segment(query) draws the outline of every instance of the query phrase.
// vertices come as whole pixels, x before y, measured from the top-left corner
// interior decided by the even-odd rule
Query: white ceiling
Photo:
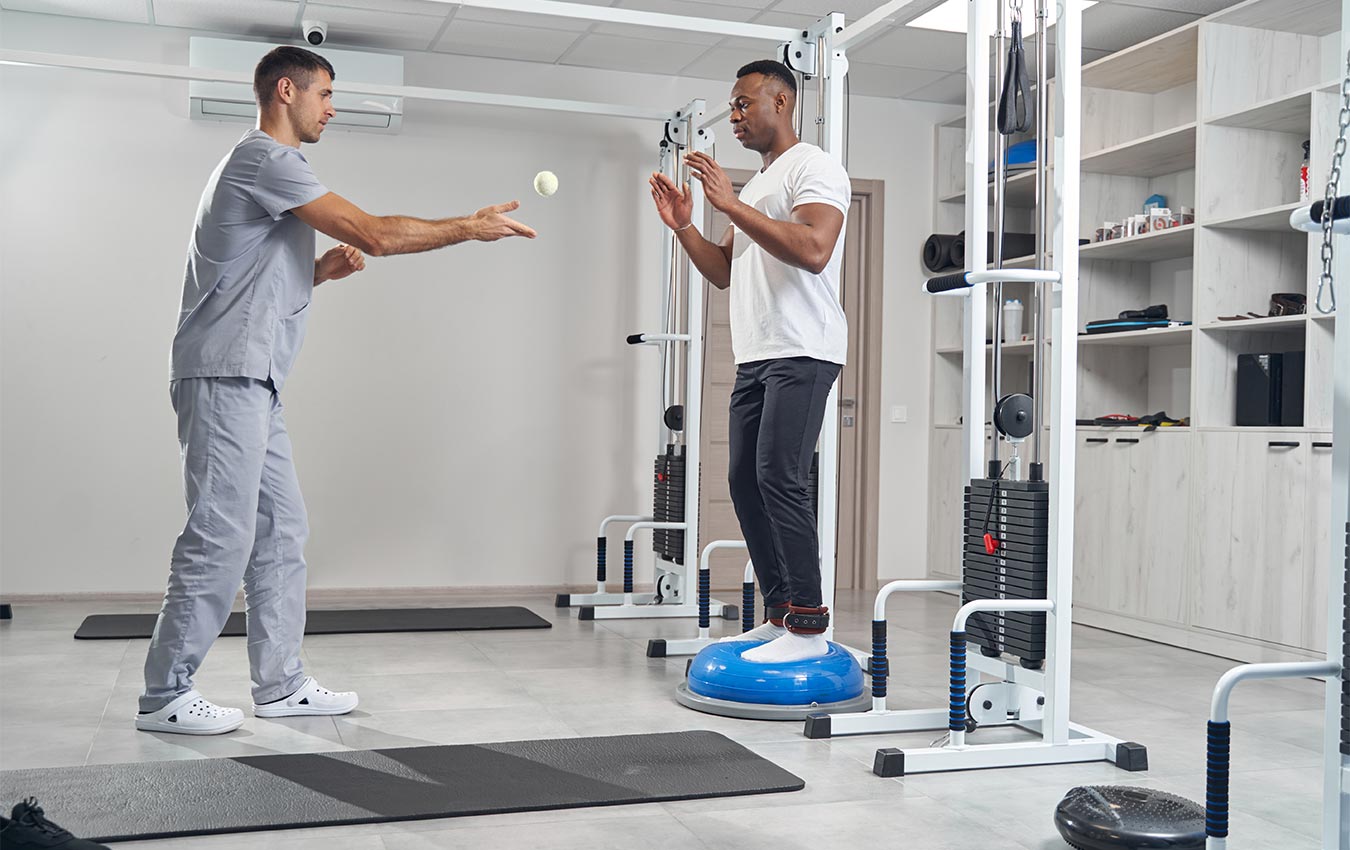
[[[301,19],[316,18],[326,22],[331,46],[439,52],[615,70],[727,80],[743,63],[770,55],[763,42],[689,32],[650,29],[458,6],[433,0],[0,0],[1,9],[194,29],[272,39],[297,39]],[[964,100],[964,35],[893,26],[850,52],[849,82],[852,93],[953,103]],[[1234,4],[1238,0],[1104,0],[1084,12],[1084,61],[1090,61]],[[574,0],[593,5],[794,27],[813,22],[827,7],[854,20],[881,4],[879,0]],[[937,4],[939,0],[920,0],[904,13],[909,20]]]

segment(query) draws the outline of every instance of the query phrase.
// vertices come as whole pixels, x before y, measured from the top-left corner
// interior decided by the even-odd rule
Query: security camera
[[[305,38],[308,43],[314,46],[322,45],[326,41],[327,26],[325,22],[317,20],[303,20],[302,29]]]

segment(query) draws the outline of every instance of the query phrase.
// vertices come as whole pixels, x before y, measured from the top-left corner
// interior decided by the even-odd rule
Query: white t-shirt
[[[741,231],[734,234],[730,279],[730,324],[734,357],[738,364],[774,359],[803,356],[843,365],[846,361],[848,335],[846,318],[838,295],[846,227],[841,227],[831,258],[821,275],[779,261]],[[738,198],[773,220],[788,221],[795,207],[819,202],[834,207],[846,215],[851,201],[851,185],[845,169],[816,145],[799,142],[745,184]]]

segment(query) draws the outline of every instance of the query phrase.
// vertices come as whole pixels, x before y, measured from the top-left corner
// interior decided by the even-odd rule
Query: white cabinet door
[[[1189,467],[1193,434],[1183,432],[1163,431],[1113,437],[1113,453],[1118,449],[1117,475],[1124,488],[1123,509],[1109,517],[1114,526],[1112,568],[1112,610],[1146,619],[1177,624],[1185,624],[1186,556],[1189,532],[1187,520],[1190,508]]]
[[[1331,557],[1345,557],[1344,532],[1338,533],[1336,544],[1332,549],[1329,529],[1331,508],[1332,463],[1331,433],[1318,433],[1310,436],[1311,441],[1308,464],[1308,509],[1305,572],[1305,588],[1304,637],[1301,646],[1320,652],[1325,651],[1328,604],[1328,578]],[[1333,595],[1339,600],[1344,597],[1338,588]]]
[[[1303,640],[1305,530],[1307,494],[1306,461],[1309,452],[1306,435],[1274,432],[1203,432],[1199,436],[1195,533],[1192,538],[1191,559],[1194,575],[1192,590],[1192,623],[1196,626],[1298,647]]]
[[[1112,487],[1117,480],[1120,452],[1114,451],[1109,435],[1095,432],[1079,432],[1077,439],[1074,532],[1074,605],[1110,610],[1111,589],[1110,582],[1113,568],[1112,521]]]
[[[929,573],[942,578],[959,578],[961,573],[961,539],[963,524],[965,483],[962,479],[961,462],[962,429],[936,428],[932,430],[929,478]]]

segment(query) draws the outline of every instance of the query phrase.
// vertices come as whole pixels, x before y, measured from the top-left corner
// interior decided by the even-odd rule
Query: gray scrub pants
[[[145,662],[145,691],[139,700],[141,712],[155,711],[193,689],[193,676],[223,628],[242,580],[245,591],[248,651],[255,704],[275,701],[296,692],[304,680],[300,651],[305,622],[306,565],[302,554],[309,528],[278,395],[270,381],[229,377],[181,379],[170,384],[171,400],[176,411],[188,517],[173,551],[169,583]]]

